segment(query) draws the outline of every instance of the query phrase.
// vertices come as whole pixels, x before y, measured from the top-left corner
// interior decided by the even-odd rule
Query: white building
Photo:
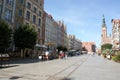
[[[53,19],[52,15],[50,15],[46,13],[45,28],[45,40],[44,44],[47,45],[49,50],[54,50],[59,46],[63,46],[67,47],[67,36],[66,27],[63,22],[59,21],[57,22]]]
[[[53,27],[54,21],[54,20],[52,16],[48,14],[46,16],[46,20],[45,33],[45,45],[47,45],[49,50],[54,50],[56,38],[54,32],[55,34],[56,30],[54,26]]]
[[[69,40],[69,50],[75,49],[73,50],[78,50],[82,51],[82,42],[78,39],[74,36],[76,35],[70,35],[68,36]]]

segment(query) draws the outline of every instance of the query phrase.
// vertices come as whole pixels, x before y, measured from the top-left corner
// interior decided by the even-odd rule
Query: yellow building
[[[30,24],[28,25],[33,26],[38,33],[38,38],[37,42],[38,44],[42,44],[41,41],[42,43],[41,39],[42,29],[42,20],[44,5],[44,0],[16,0],[16,7],[15,22],[15,28],[18,28],[20,25],[25,24]]]

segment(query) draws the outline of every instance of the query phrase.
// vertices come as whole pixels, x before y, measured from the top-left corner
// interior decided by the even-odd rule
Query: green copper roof
[[[103,13],[102,25],[102,27],[106,27],[105,18]]]

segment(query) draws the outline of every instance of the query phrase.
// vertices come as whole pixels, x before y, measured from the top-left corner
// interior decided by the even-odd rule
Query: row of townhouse
[[[57,50],[55,49],[59,46],[63,46],[67,47],[67,43],[66,45],[67,41],[67,34],[66,30],[67,32],[65,24],[61,21],[58,21],[58,22],[53,19],[55,18],[51,17],[53,16],[45,12],[45,28],[44,35],[43,35],[45,40],[44,41],[44,45],[46,45],[47,46],[49,50]]]
[[[38,38],[36,42],[36,43],[40,43],[40,37],[41,37],[40,35],[42,31],[42,25],[43,21],[42,21],[44,9],[44,0],[0,0],[0,19],[4,20],[9,24],[13,31],[21,25],[24,24],[28,24],[35,28],[35,29],[38,34]],[[13,44],[12,47],[13,48],[15,48]]]
[[[0,19],[2,19],[6,21],[10,26],[13,30],[14,32],[14,29],[18,28],[20,25],[24,24],[28,24],[34,27],[35,29],[38,33],[38,38],[36,42],[38,44],[42,45],[46,45],[51,49],[55,49],[57,46],[62,45],[67,46],[67,36],[66,27],[62,21],[60,21],[56,22],[52,17],[51,15],[47,14],[44,10],[44,0],[0,0]]]
[[[76,35],[70,35],[68,36],[69,40],[68,45],[69,45],[68,49],[71,50],[77,50],[82,51],[82,42],[78,39],[74,36]]]
[[[28,24],[35,28],[36,32],[38,33],[38,37],[36,43],[36,44],[41,45],[45,45],[50,50],[57,50],[55,49],[59,46],[64,46],[68,48],[66,49],[72,49],[73,46],[73,49],[78,49],[82,47],[81,41],[75,38],[73,39],[69,38],[67,34],[66,26],[63,21],[55,21],[53,17],[44,10],[44,0],[0,0],[0,19],[2,19],[6,21],[10,26],[13,30],[13,31],[21,25],[24,24]],[[12,48],[15,48],[13,44]],[[71,42],[72,40],[72,44]]]

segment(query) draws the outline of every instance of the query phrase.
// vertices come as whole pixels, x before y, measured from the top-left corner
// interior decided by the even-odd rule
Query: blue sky
[[[65,21],[64,22],[67,26],[67,32],[68,34],[72,34],[76,36],[76,38],[80,39],[82,42],[89,41],[95,42],[97,45],[98,46],[100,45],[101,37],[101,33],[102,17],[103,13],[104,15],[106,20],[106,24],[108,29],[108,34],[110,34],[112,30],[111,18],[112,19],[120,19],[120,0],[45,0],[44,4],[44,8],[47,13],[51,14],[56,21],[61,20]]]

